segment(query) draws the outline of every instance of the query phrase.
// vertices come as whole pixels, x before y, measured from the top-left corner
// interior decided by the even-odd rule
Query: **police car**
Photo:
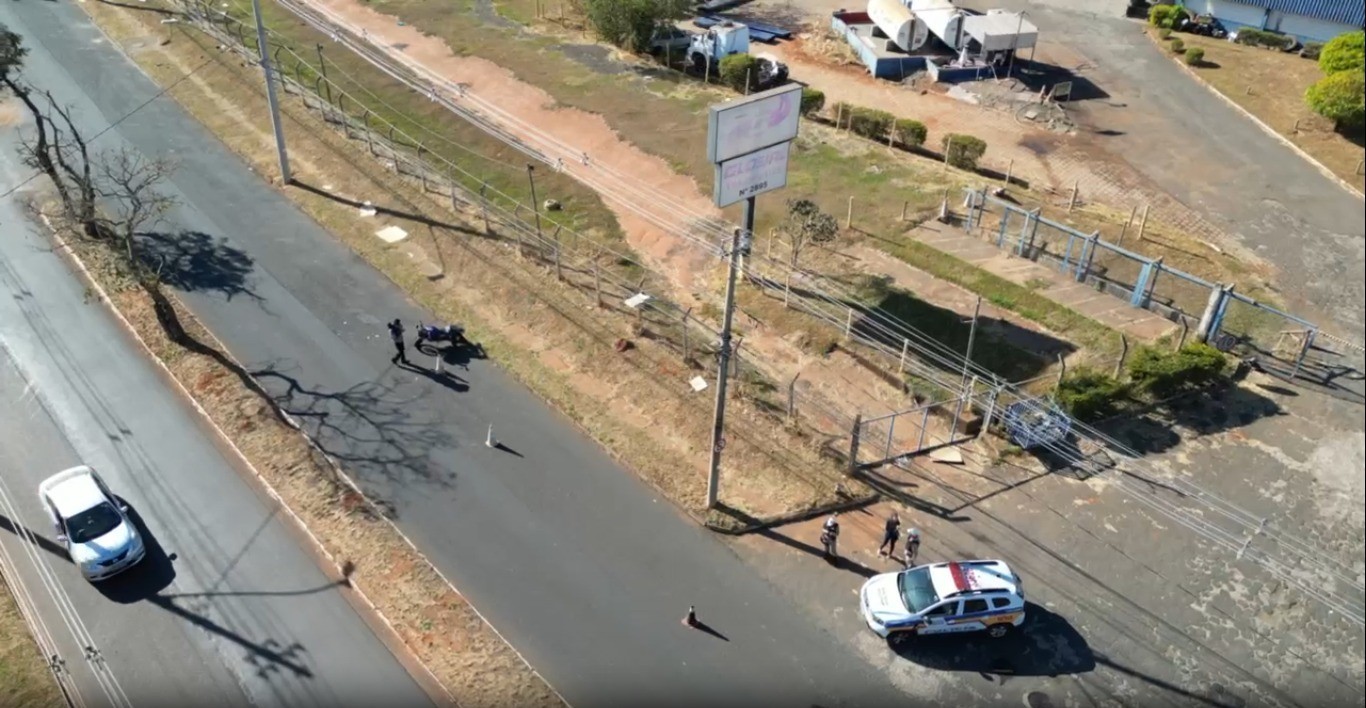
[[[924,565],[897,572],[880,574],[869,579],[860,590],[861,613],[870,629],[880,636],[893,641],[911,636],[982,631],[993,637],[1002,637],[1025,621],[1024,597],[1020,580],[1003,560],[972,560]]]

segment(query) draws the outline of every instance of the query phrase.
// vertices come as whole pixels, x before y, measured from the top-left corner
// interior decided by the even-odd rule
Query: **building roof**
[[[1359,27],[1366,25],[1366,7],[1361,0],[1228,0],[1231,2],[1278,11],[1283,13],[1303,16],[1327,21],[1353,25]]]

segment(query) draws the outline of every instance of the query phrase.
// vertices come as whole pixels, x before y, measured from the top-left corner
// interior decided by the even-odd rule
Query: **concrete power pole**
[[[267,43],[267,38],[260,7],[260,0],[252,0],[252,6],[256,27],[260,60],[265,79],[268,100],[281,175],[282,184],[287,185],[292,182],[275,85],[272,79],[272,71]]]
[[[717,387],[714,418],[713,435],[707,492],[707,508],[712,509],[718,504],[719,474],[721,454],[725,446],[724,425],[727,386],[731,352],[731,333],[735,300],[735,291],[738,272],[744,256],[752,246],[752,236],[754,221],[755,197],[751,196],[744,201],[744,227],[734,231],[728,255],[729,265],[726,298],[718,360]]]

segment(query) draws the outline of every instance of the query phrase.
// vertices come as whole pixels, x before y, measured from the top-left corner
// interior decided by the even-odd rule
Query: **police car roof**
[[[1003,592],[1016,593],[1018,589],[1018,580],[1007,564],[999,560],[975,560],[933,564],[929,569],[929,574],[936,593],[940,598],[945,598],[982,592]]]

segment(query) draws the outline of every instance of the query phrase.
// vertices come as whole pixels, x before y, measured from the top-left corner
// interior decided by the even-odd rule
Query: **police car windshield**
[[[899,589],[910,613],[917,613],[938,602],[939,598],[934,590],[928,568],[922,567],[901,573],[898,579]]]

